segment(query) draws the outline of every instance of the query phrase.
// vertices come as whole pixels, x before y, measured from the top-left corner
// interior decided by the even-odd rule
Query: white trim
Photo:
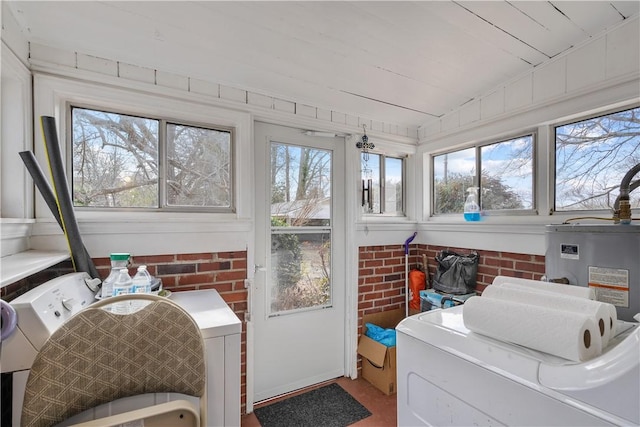
[[[34,129],[40,129],[39,117],[44,115],[56,117],[63,159],[66,153],[65,135],[67,119],[67,104],[71,102],[133,113],[154,115],[176,119],[235,128],[234,166],[236,213],[149,212],[76,210],[76,215],[87,249],[92,256],[107,256],[116,249],[149,255],[166,251],[167,235],[171,236],[171,252],[178,253],[225,250],[245,250],[251,239],[253,208],[252,188],[253,182],[252,118],[248,113],[151,93],[144,90],[131,90],[36,73],[34,77]],[[40,222],[34,229],[33,246],[39,248],[61,247],[60,240],[46,224],[53,217],[39,194],[36,203],[36,217]],[[35,152],[40,165],[47,165],[41,133],[36,133]]]
[[[204,95],[193,92],[142,82],[53,63],[33,55],[30,59],[31,69],[35,72],[60,76],[138,90],[142,88],[146,91],[160,93],[166,96],[181,98],[190,97],[200,98],[204,102],[224,108],[237,109],[249,112],[255,115],[256,120],[287,126],[305,128],[312,130],[335,131],[348,134],[361,129],[360,123],[374,123],[369,119],[353,116],[293,101],[289,101],[266,95],[246,90],[233,88],[234,92],[238,92],[237,100],[225,99],[220,97],[220,90],[217,94]],[[367,131],[372,135],[398,142],[415,145],[417,141],[418,127],[411,128],[387,123],[375,122],[380,130],[368,126]],[[48,46],[36,45],[40,54],[50,51],[69,54],[77,56],[82,54],[78,52],[62,51]],[[130,65],[107,59],[103,60],[107,62],[113,62],[117,67]],[[312,117],[305,112],[309,109],[316,110],[316,118]],[[339,117],[345,117],[345,121],[332,121],[334,116]],[[262,102],[255,104],[249,102],[254,98],[259,98]],[[327,112],[327,119],[320,118],[321,112]],[[279,105],[288,105],[290,109],[279,109]],[[398,129],[406,129],[406,135],[398,133]],[[206,83],[220,87],[219,83],[207,82]],[[191,77],[181,76],[185,79],[191,81]],[[394,128],[397,133],[391,133]],[[269,104],[266,100],[272,100]]]

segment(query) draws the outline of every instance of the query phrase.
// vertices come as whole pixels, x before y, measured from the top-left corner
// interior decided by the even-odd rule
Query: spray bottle
[[[478,187],[471,187],[467,189],[468,195],[464,205],[464,219],[467,221],[480,221],[480,210],[479,206],[477,202],[477,193]]]

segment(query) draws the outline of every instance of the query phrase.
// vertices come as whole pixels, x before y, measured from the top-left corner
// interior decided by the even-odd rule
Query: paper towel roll
[[[610,314],[611,338],[616,336],[617,334],[617,323],[618,325],[617,311],[616,306],[612,304],[607,304],[609,311]]]
[[[504,341],[520,345],[577,362],[585,361],[597,356],[601,353],[602,348],[600,335],[594,321],[588,316],[572,312],[562,311],[535,305],[483,297],[470,297],[463,306],[463,320],[466,328],[471,331]]]
[[[492,284],[496,285],[515,284],[530,287],[537,290],[541,290],[579,297],[590,299],[594,299],[594,295],[591,288],[573,285],[562,284],[540,281],[502,276],[496,276]]]
[[[614,322],[611,317],[610,304],[572,296],[550,292],[542,291],[537,291],[527,287],[509,286],[496,286],[492,285],[485,288],[481,297],[490,298],[494,298],[528,304],[533,304],[563,311],[569,311],[590,316],[595,322],[601,337],[602,343],[602,349],[606,347],[612,335],[612,326]]]

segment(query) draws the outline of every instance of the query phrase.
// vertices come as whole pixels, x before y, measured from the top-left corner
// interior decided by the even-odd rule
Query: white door
[[[344,353],[345,309],[344,138],[307,136],[303,130],[261,123],[255,123],[256,167],[256,270],[252,300],[252,319],[254,331],[254,402],[259,401],[343,375],[345,371]]]

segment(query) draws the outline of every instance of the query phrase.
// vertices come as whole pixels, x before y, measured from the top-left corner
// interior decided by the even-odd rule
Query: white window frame
[[[200,123],[163,116],[157,116],[141,113],[134,113],[90,105],[85,105],[74,103],[67,103],[67,120],[65,132],[67,136],[66,147],[67,152],[71,153],[73,141],[72,130],[72,112],[74,108],[98,111],[110,114],[126,115],[158,121],[158,158],[160,166],[158,176],[158,205],[154,207],[130,207],[74,206],[79,210],[124,211],[145,211],[149,212],[172,211],[176,212],[231,213],[235,211],[236,177],[234,161],[236,152],[235,145],[235,128],[218,125],[211,123]],[[166,191],[166,167],[168,155],[167,148],[166,127],[170,124],[197,127],[215,131],[229,132],[231,139],[230,156],[231,160],[230,171],[232,181],[230,199],[230,207],[209,206],[205,207],[174,205],[168,205]],[[71,155],[66,158],[67,168],[73,172],[73,160]],[[69,188],[73,188],[73,174],[69,173],[67,177]]]
[[[393,155],[374,151],[370,151],[369,156],[379,156],[380,160],[379,168],[380,172],[379,181],[380,179],[380,200],[381,212],[362,212],[363,217],[407,217],[406,209],[407,185],[406,173],[407,165],[407,155]],[[402,162],[402,208],[401,212],[388,212],[381,209],[385,205],[386,191],[386,164],[385,160],[389,158],[399,160]],[[364,196],[362,189],[359,192],[361,199],[366,196]],[[360,169],[360,182],[362,178],[362,169]],[[361,205],[361,210],[363,209],[363,205]],[[360,159],[361,159],[362,154],[361,152]]]
[[[605,214],[608,215],[611,211],[608,209],[594,209],[588,210],[576,209],[556,210],[556,138],[556,128],[570,124],[589,120],[637,108],[640,108],[640,103],[635,103],[624,105],[588,113],[582,113],[569,119],[565,119],[557,121],[549,125],[549,153],[550,151],[549,161],[550,165],[549,170],[549,209],[550,215],[567,217],[586,216],[592,215],[601,217]]]
[[[102,109],[126,111],[137,114],[171,117],[181,121],[201,123],[209,123],[236,129],[236,141],[234,166],[235,176],[235,212],[213,213],[164,211],[160,212],[142,212],[99,210],[79,210],[75,215],[82,233],[92,248],[92,255],[99,254],[106,256],[113,251],[129,251],[133,253],[154,253],[163,242],[170,241],[173,252],[207,252],[237,250],[246,250],[252,228],[254,172],[252,167],[253,161],[253,119],[249,112],[221,107],[207,97],[188,93],[184,94],[143,84],[123,82],[116,86],[109,78],[102,82],[55,76],[44,73],[34,72],[34,149],[37,160],[44,170],[47,164],[39,116],[53,116],[56,120],[59,141],[66,141],[62,125],[68,121],[66,104],[89,105]],[[32,246],[45,249],[63,248],[63,239],[58,238],[60,229],[43,199],[37,194],[35,200],[35,224],[31,240]],[[62,158],[67,159],[66,144],[61,144]]]
[[[513,216],[534,215],[538,215],[538,199],[537,195],[538,171],[537,165],[538,151],[538,131],[529,129],[522,132],[514,133],[504,137],[488,139],[481,142],[459,146],[454,149],[443,150],[429,153],[429,162],[428,175],[429,193],[431,196],[429,199],[429,215],[433,218],[461,217],[463,212],[449,213],[435,213],[435,179],[434,177],[435,169],[434,165],[435,157],[473,148],[475,152],[475,175],[473,179],[475,187],[480,187],[481,177],[481,149],[484,147],[530,136],[532,139],[532,195],[533,199],[531,208],[524,209],[482,210],[491,216]],[[481,204],[481,197],[478,203]]]

